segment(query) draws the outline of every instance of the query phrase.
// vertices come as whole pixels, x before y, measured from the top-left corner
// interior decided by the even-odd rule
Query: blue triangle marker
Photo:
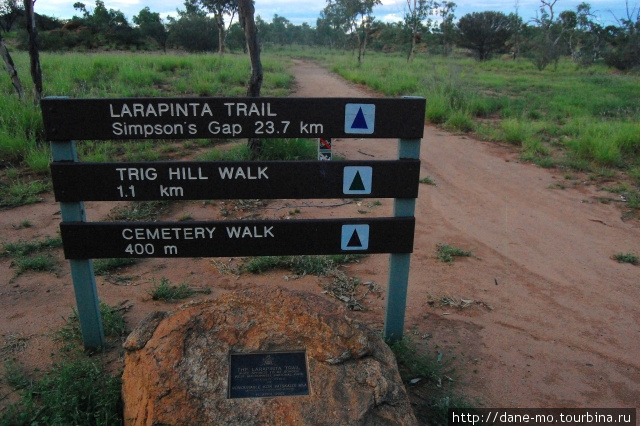
[[[367,104],[347,103],[345,106],[345,110],[344,133],[351,134],[374,134],[376,117],[375,116],[375,104]]]
[[[368,126],[361,107],[360,107],[352,124],[351,128],[354,129],[368,129]]]

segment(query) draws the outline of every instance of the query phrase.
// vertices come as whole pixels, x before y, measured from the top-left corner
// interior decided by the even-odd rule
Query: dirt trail
[[[637,221],[622,221],[619,207],[598,202],[603,193],[587,182],[571,183],[559,172],[519,163],[513,149],[449,134],[426,125],[421,152],[422,176],[431,176],[438,186],[422,185],[416,209],[417,229],[410,279],[407,312],[407,330],[416,327],[420,335],[431,333],[435,342],[450,349],[468,364],[465,379],[470,394],[482,398],[491,406],[538,407],[640,407],[640,268],[625,264],[619,264],[609,258],[616,252],[640,252],[640,227]],[[370,91],[348,83],[309,63],[299,63],[293,69],[300,86],[298,96],[372,96]],[[335,141],[335,149],[350,159],[395,158],[396,144],[385,141]],[[446,265],[433,258],[437,243],[446,243],[473,252],[473,257]],[[446,297],[477,301],[473,307],[440,309],[427,303],[432,299]],[[383,271],[384,265],[369,269]]]
[[[461,390],[492,407],[639,407],[640,399],[640,268],[609,259],[616,252],[640,252],[640,226],[637,221],[621,221],[621,210],[615,203],[603,204],[597,198],[607,195],[586,182],[565,180],[563,174],[518,162],[514,149],[455,136],[426,125],[421,154],[423,176],[431,176],[438,186],[421,185],[416,210],[417,228],[410,278],[405,332],[432,351],[441,350],[447,358],[455,358]],[[58,249],[56,274],[29,272],[16,277],[10,258],[0,258],[0,336],[2,340],[2,359],[15,358],[27,369],[47,367],[55,350],[52,335],[75,304],[68,264]],[[178,305],[153,301],[148,293],[154,281],[165,275],[176,285],[186,281],[193,286],[211,286],[211,297],[230,290],[263,285],[278,285],[320,293],[324,277],[292,277],[290,272],[237,276],[220,266],[237,266],[238,259],[146,259],[114,276],[97,277],[99,297],[110,304],[132,305],[125,316],[130,330],[151,310],[169,310]],[[187,214],[195,220],[219,219],[223,210],[234,218],[258,212],[261,218],[383,216],[391,215],[391,200],[381,200],[381,205],[363,203],[342,205],[341,200],[275,200],[245,213],[237,204],[222,201],[215,204],[188,202],[175,204],[164,220],[177,220]],[[0,243],[57,235],[60,206],[47,194],[42,203],[3,211],[0,220]],[[293,68],[298,87],[294,96],[320,97],[324,96],[363,97],[380,96],[355,84],[351,84],[308,62],[296,61]],[[334,150],[348,159],[394,159],[398,148],[395,140],[335,140]],[[387,281],[388,255],[373,255],[347,268],[349,274],[385,287]],[[372,294],[364,301],[371,310],[352,314],[375,328],[381,328],[384,314],[384,292],[377,298]],[[438,242],[472,251],[473,257],[456,259],[450,266],[434,258]],[[102,220],[115,203],[85,203],[89,221]],[[0,406],[14,400],[16,395],[0,382]],[[444,298],[473,301],[463,309],[439,304]],[[26,219],[33,225],[27,229],[19,225]]]

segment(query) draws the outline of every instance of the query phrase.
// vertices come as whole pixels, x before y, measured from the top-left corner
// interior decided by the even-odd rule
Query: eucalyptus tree
[[[329,2],[321,12],[316,27],[318,34],[327,39],[330,48],[332,48],[339,38],[341,40],[344,48],[346,48],[347,34],[349,32],[350,24],[347,20],[346,14],[344,11],[344,4],[340,4],[335,2]]]
[[[573,21],[567,14],[560,14],[556,17],[556,11],[554,10],[557,0],[542,0],[539,8],[540,14],[532,20],[537,26],[537,36],[530,41],[529,57],[537,68],[541,71],[552,62],[557,65],[559,59],[562,53],[560,42],[563,38],[567,30],[570,29]]]
[[[229,31],[235,15],[238,11],[238,0],[199,0],[204,9],[208,12],[214,15],[214,19],[218,30],[218,45],[219,47],[218,52],[222,55],[225,51],[226,37]],[[229,26],[225,28],[225,15],[229,15]]]
[[[421,39],[421,32],[425,27],[424,22],[427,21],[426,29],[430,27],[431,21],[429,18],[431,15],[435,6],[435,0],[407,0],[407,11],[405,12],[404,23],[411,33],[411,43],[407,61],[410,62],[414,59],[416,45]]]
[[[361,62],[366,50],[367,32],[373,22],[374,18],[372,14],[374,6],[382,4],[380,0],[328,0],[328,5],[337,4],[335,10],[342,15],[341,20],[347,24],[347,31],[356,34],[358,49],[358,63],[362,63]]]
[[[443,55],[447,56],[449,54],[450,46],[453,40],[455,26],[454,22],[455,16],[455,9],[458,5],[454,2],[448,1],[445,1],[435,4],[436,10],[440,22],[437,28],[439,33],[440,39],[443,49]]]

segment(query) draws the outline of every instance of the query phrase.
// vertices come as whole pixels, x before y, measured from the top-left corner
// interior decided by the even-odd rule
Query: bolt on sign
[[[53,158],[51,166],[55,197],[61,204],[62,222],[60,226],[65,256],[70,262],[84,343],[88,347],[103,346],[104,338],[91,259],[104,258],[192,257],[391,253],[385,334],[391,340],[402,338],[410,255],[413,250],[415,220],[413,216],[420,174],[419,148],[424,126],[425,100],[421,98],[382,99],[344,98],[152,98],[73,99],[54,97],[41,100],[46,139],[51,142]],[[77,162],[75,140],[133,140],[218,138],[292,138],[318,138],[319,160],[331,158],[332,138],[354,138],[399,139],[399,159],[379,161],[310,161],[196,162],[191,161],[88,163]],[[86,222],[83,201],[118,201],[228,199],[262,198],[269,199],[350,198],[394,198],[394,216],[386,218],[354,218],[275,221],[230,221],[122,223]]]

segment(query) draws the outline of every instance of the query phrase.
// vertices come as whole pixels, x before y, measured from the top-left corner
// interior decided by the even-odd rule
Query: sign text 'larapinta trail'
[[[380,161],[321,161],[215,162],[94,163],[52,162],[51,167],[56,201],[138,201],[172,199],[177,200],[257,198],[266,199],[298,199],[359,197],[368,198],[417,198],[420,167],[419,159]]]
[[[180,139],[213,138],[313,138],[321,137],[396,138],[418,139],[422,137],[425,107],[424,99],[378,99],[344,98],[228,98],[150,98],[76,99],[46,98],[41,101],[47,139],[52,141],[86,139],[102,140],[113,139]]]

